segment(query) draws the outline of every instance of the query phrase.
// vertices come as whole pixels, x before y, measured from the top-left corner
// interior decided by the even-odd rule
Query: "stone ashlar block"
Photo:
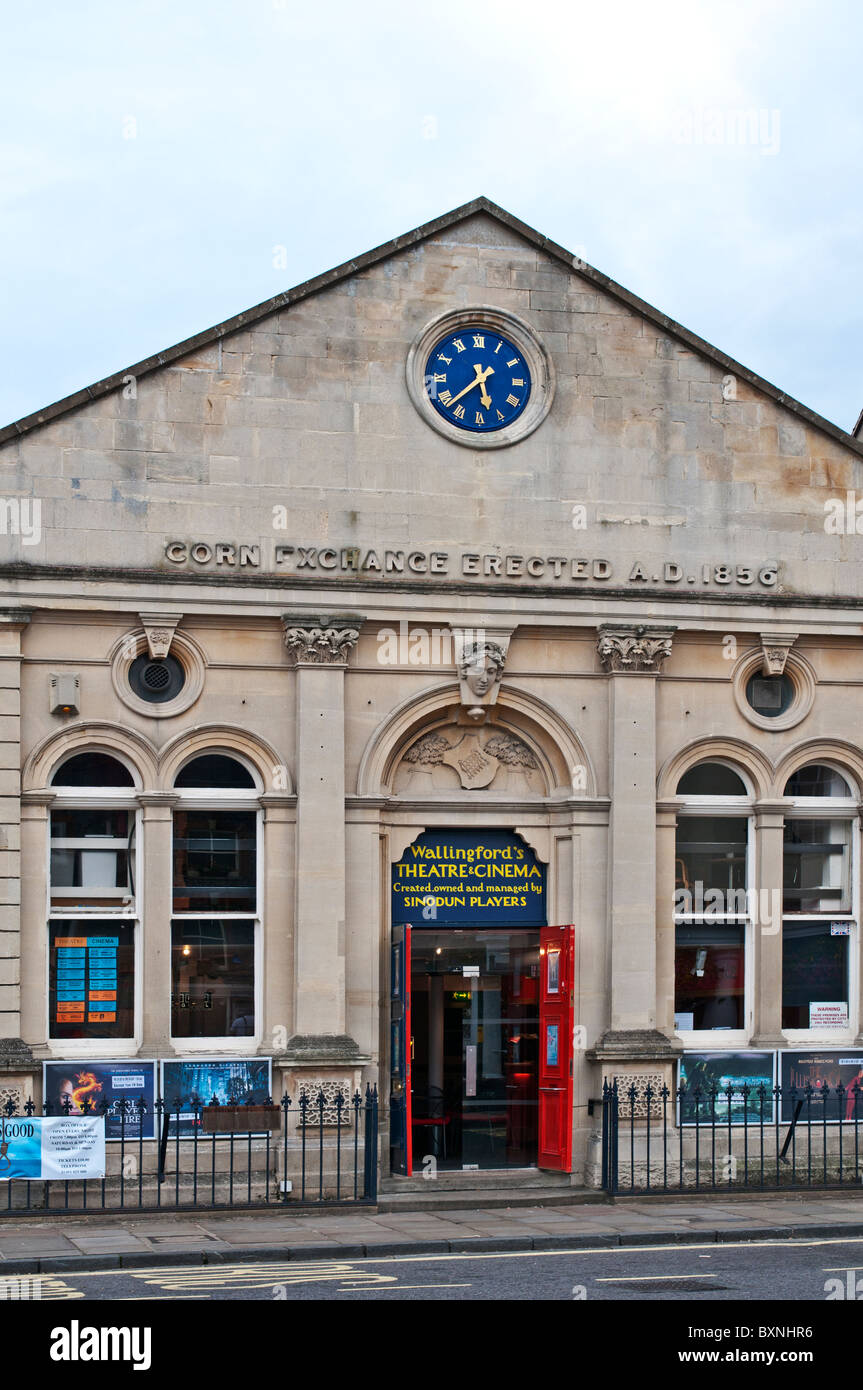
[[[199,483],[208,481],[208,461],[203,455],[187,456],[179,454],[152,454],[147,457],[147,478]]]
[[[20,904],[20,879],[17,877],[13,878],[0,878],[0,904],[13,905]]]
[[[704,359],[688,354],[682,354],[678,359],[678,375],[680,380],[690,380],[710,381],[721,377],[722,373],[718,367]]]

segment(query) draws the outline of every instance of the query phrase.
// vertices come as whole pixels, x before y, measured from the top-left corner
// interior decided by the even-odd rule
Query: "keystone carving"
[[[798,637],[798,633],[784,632],[760,634],[762,647],[762,675],[767,676],[781,676],[784,671],[790,649]]]
[[[621,672],[659,674],[666,658],[670,656],[675,628],[639,626],[615,627],[603,625],[598,630],[597,650],[604,671],[611,673]]]
[[[159,613],[139,613],[139,617],[145,632],[149,653],[151,660],[163,659],[168,655],[176,628],[183,615]]]
[[[469,718],[477,723],[484,722],[491,706],[496,703],[507,654],[511,630],[466,629],[453,627],[452,631],[455,641],[455,663],[459,679],[460,701]]]

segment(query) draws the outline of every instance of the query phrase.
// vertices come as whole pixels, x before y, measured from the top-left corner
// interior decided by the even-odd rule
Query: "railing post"
[[[618,1190],[619,1128],[619,1097],[616,1079],[612,1084],[611,1101],[611,1122],[610,1185],[610,1195],[615,1196]]]
[[[378,1137],[378,1096],[377,1085],[372,1089],[367,1082],[365,1101],[364,1164],[364,1200],[375,1203],[377,1199],[377,1159]]]
[[[604,1079],[603,1084],[602,1109],[601,1168],[601,1188],[608,1193],[609,1189],[609,1156],[610,1134],[609,1111],[610,1103],[608,1082]]]

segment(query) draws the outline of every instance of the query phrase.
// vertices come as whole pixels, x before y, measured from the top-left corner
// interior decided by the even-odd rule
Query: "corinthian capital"
[[[604,671],[616,673],[622,672],[659,674],[664,661],[671,653],[673,635],[676,629],[672,627],[632,626],[601,625],[598,630],[597,649]]]
[[[348,616],[321,617],[317,623],[306,618],[298,619],[291,615],[283,615],[284,639],[287,650],[297,665],[345,665],[351,650],[358,640],[362,619],[352,615]]]

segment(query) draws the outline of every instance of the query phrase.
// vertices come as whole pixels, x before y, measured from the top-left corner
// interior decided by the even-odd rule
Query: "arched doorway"
[[[547,927],[547,868],[517,832],[500,828],[446,829],[421,832],[392,867],[392,1023],[391,1056],[393,1109],[391,1137],[393,1171],[409,1174],[418,1167],[462,1170],[566,1166],[571,1125],[572,931]]]
[[[371,836],[356,828],[357,865],[368,864],[367,881],[381,884],[383,994],[390,996],[382,1017],[381,1054],[392,1100],[387,1112],[392,1173],[422,1172],[424,1157],[446,1167],[538,1167],[571,1171],[574,1114],[572,1106],[572,991],[581,989],[574,966],[573,928],[546,925],[571,922],[586,862],[588,883],[601,878],[607,815],[585,747],[557,711],[527,691],[503,686],[496,709],[480,724],[459,708],[457,688],[438,687],[402,703],[371,737],[358,769],[358,798],[386,798],[377,813],[381,877],[377,879],[370,856]],[[398,900],[399,866],[425,860],[414,853],[430,835],[448,837],[451,850],[494,846],[493,836],[501,836],[498,874],[471,892],[457,892],[453,880],[401,874]],[[517,863],[516,847],[542,880],[542,890],[514,893],[504,865]],[[506,1086],[518,1082],[528,1106],[507,1104]],[[428,883],[450,889],[430,906]],[[498,1039],[503,1030],[503,1052],[510,1048],[509,1082]],[[590,893],[590,913],[601,912],[601,897]],[[533,1053],[530,1065],[521,1065],[529,1043]],[[526,1027],[508,1029],[507,1018]],[[533,910],[514,900],[524,896]]]

